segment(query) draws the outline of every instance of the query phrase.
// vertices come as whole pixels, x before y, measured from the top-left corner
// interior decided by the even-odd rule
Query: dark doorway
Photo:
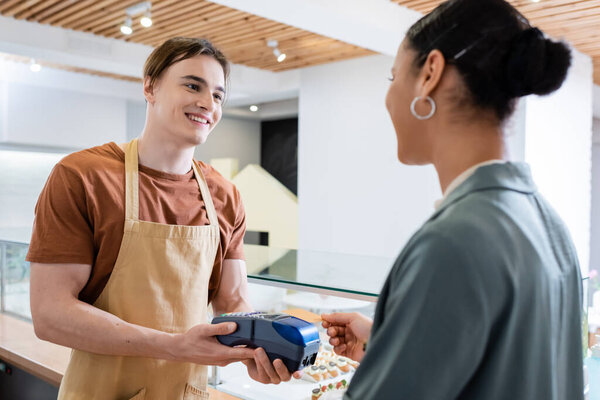
[[[261,124],[261,166],[297,196],[298,140],[298,118],[293,118],[270,121],[263,121]]]

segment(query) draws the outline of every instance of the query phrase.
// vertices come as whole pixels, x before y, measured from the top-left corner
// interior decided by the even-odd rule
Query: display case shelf
[[[246,260],[248,271],[248,281],[253,283],[315,293],[375,302],[383,285],[394,260],[392,258],[332,253],[318,251],[285,249],[254,245],[245,245]]]

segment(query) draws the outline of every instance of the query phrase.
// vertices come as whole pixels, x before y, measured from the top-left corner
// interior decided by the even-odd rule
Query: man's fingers
[[[223,335],[227,335],[235,332],[237,328],[237,324],[233,322],[223,322],[225,323],[213,324],[207,324],[206,328],[208,335],[212,336]]]
[[[277,373],[274,369],[266,353],[263,348],[258,348],[255,352],[255,359],[257,363],[258,368],[263,370],[270,379],[271,382],[277,384],[281,382]]]
[[[252,359],[254,358],[254,349],[243,347],[233,347],[223,346],[226,352],[227,358],[233,361],[238,361]]]
[[[276,359],[273,364],[273,365],[281,380],[286,382],[290,380],[291,376],[287,368],[284,363],[280,359]]]

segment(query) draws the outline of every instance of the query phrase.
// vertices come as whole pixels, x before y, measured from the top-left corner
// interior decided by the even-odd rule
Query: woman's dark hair
[[[152,51],[145,63],[143,73],[143,78],[150,77],[150,85],[153,85],[165,69],[175,63],[199,55],[205,55],[213,57],[222,66],[224,74],[225,82],[227,82],[229,74],[229,64],[224,54],[219,50],[208,40],[196,38],[179,37],[175,37],[166,41]]]
[[[462,76],[470,93],[470,102],[476,107],[493,110],[500,121],[505,120],[513,112],[517,98],[531,94],[543,95],[551,93],[560,87],[565,78],[571,62],[571,54],[569,48],[563,43],[546,39],[541,31],[531,26],[527,20],[514,8],[504,0],[450,0],[443,3],[430,13],[419,20],[409,29],[406,36],[409,47],[416,51],[415,67],[421,68],[431,50],[438,49],[443,54],[448,64],[455,65]]]

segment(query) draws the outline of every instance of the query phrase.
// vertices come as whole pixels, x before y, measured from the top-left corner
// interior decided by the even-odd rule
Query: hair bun
[[[542,32],[536,28],[529,28],[520,32],[513,40],[511,50],[507,56],[506,75],[505,80],[508,93],[515,98],[532,94],[543,95],[548,94],[558,89],[565,79],[571,63],[571,53],[566,44],[545,38]]]

